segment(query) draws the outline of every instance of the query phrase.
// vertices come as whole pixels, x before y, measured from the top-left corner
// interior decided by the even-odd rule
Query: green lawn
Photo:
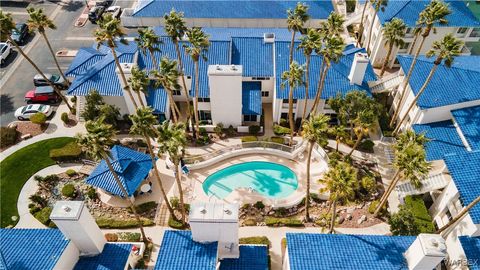
[[[0,208],[1,228],[5,227],[9,225],[15,225],[16,223],[11,220],[11,216],[18,216],[17,207],[17,202],[20,191],[27,180],[37,172],[44,168],[55,164],[55,161],[49,158],[49,150],[62,147],[68,143],[74,141],[74,138],[66,137],[61,137],[40,141],[25,147],[15,152],[0,163],[0,189],[1,193],[0,200]]]

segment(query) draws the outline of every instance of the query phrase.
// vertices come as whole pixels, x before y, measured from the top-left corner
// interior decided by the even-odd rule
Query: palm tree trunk
[[[390,191],[389,190],[393,188],[393,185],[389,185],[379,200],[380,201],[381,201],[385,198],[386,194]],[[396,170],[396,171],[392,179],[392,182],[398,177],[400,176],[400,170]]]
[[[401,92],[400,101],[396,110],[393,117],[392,118],[390,123],[390,127],[393,127],[397,117],[399,116],[400,110],[402,106],[404,99],[406,96],[407,89],[406,89],[408,82],[410,78],[413,73],[413,70],[416,64],[417,60],[418,57],[424,44],[426,38],[427,37],[422,35],[422,39],[420,44],[416,52],[406,77],[403,82],[401,87],[399,88]]]
[[[325,65],[325,59],[322,60],[322,61],[320,81],[318,82],[318,86],[317,91],[312,109],[310,113],[316,115],[318,106],[320,101],[324,85],[325,78],[329,68],[329,65]]]
[[[289,55],[289,64],[290,66],[293,61],[293,54],[294,44],[295,36],[295,32],[296,31],[292,30],[291,43],[290,42]]]
[[[145,105],[141,96],[141,94],[139,90],[138,92],[136,92],[138,98],[142,107],[145,107]]]
[[[480,202],[480,196],[476,196],[478,197],[470,203],[454,218],[445,225],[439,229],[434,233],[439,234],[440,234],[454,224],[465,216],[469,210],[475,206],[476,204]]]
[[[180,70],[182,85],[186,99],[187,103],[187,125],[188,127],[188,123],[191,119],[191,112],[190,95],[189,95],[185,79],[185,76],[183,68],[183,62],[181,56],[179,47],[178,40],[175,40],[174,43],[177,56],[178,64],[178,66]],[[195,132],[194,128],[192,128],[194,136],[195,136]]]
[[[306,62],[305,81],[305,102],[302,117],[302,122],[301,120],[302,124],[306,117],[307,106],[309,94],[309,68],[311,55],[306,55]]]
[[[426,80],[422,86],[422,87],[408,108],[405,114],[397,125],[394,131],[393,132],[394,137],[398,132],[401,126],[408,116],[411,110],[416,104],[418,100],[425,90],[432,78],[435,72],[438,67],[438,64],[434,64]],[[436,62],[438,61],[437,59]]]
[[[376,8],[375,6],[375,11],[374,15],[372,19],[371,25],[369,30],[369,34],[366,48],[369,53],[371,52],[370,46],[373,29],[376,18],[377,15],[380,7],[380,3],[378,1],[377,4]]]
[[[171,91],[170,90],[166,91],[168,92],[170,107],[173,119],[173,122],[176,123],[178,122],[176,107],[176,105],[173,99],[173,95]]]
[[[339,139],[337,136],[336,141],[336,149],[335,149],[338,154],[339,144]]]
[[[293,143],[293,137],[295,125],[294,121],[293,112],[293,88],[290,84],[289,89],[289,109],[288,113],[290,126],[290,141],[289,145],[291,146]]]
[[[152,60],[153,66],[154,66],[153,70],[157,70],[157,71],[159,70],[159,66],[156,57],[155,59],[154,51],[150,49],[149,48],[149,53]]]
[[[310,221],[309,209],[310,205],[310,176],[311,158],[314,145],[314,142],[310,141],[310,145],[308,150],[307,161],[307,166],[306,171],[307,169],[307,186],[306,190],[305,209],[305,218],[307,222]]]
[[[413,51],[419,36],[420,36],[420,32],[418,32],[415,36],[410,48],[408,52],[408,55],[411,55]]]
[[[333,205],[331,221],[330,223],[329,234],[333,234],[334,230],[335,223],[336,217],[336,205],[337,201],[335,200],[333,200],[332,205]]]
[[[350,157],[356,149],[360,143],[363,138],[363,132],[359,132],[361,133],[359,134],[357,139],[354,145],[351,150],[347,156]]]
[[[385,59],[381,69],[380,76],[381,78],[384,74],[387,66],[390,61],[391,54],[393,49],[393,43],[390,43],[388,49],[386,59]]]
[[[180,173],[178,169],[178,161],[176,161],[174,162],[175,170],[175,178],[177,186],[179,193],[180,204],[180,208],[182,215],[182,219],[181,221],[183,225],[186,225],[186,213],[184,203],[184,199],[183,192],[181,184],[180,175]]]
[[[381,200],[376,209],[374,213],[374,215],[376,218],[379,214],[381,210],[385,205],[388,199],[388,198],[400,179],[400,172],[398,169],[394,177],[394,178],[390,184],[386,191],[383,195]]]
[[[70,104],[69,104],[67,99],[61,92],[45,75],[33,61],[34,60],[30,59],[18,45],[10,36],[7,36],[8,41],[12,44],[14,45],[14,46],[17,50],[34,68],[42,77],[53,89],[58,96],[63,100],[71,112],[72,108]]]
[[[364,17],[366,9],[368,2],[369,1],[365,1],[365,3],[362,11],[361,22],[359,28],[359,34],[357,40],[356,47],[359,47],[363,35],[364,21]]]
[[[137,104],[131,91],[127,80],[123,70],[121,67],[119,60],[114,47],[112,46],[110,47],[117,69],[119,69],[120,74],[124,85],[124,89],[128,94],[131,100],[134,105],[135,109],[138,109],[138,104]]]
[[[156,178],[160,188],[162,195],[163,198],[169,212],[172,217],[175,217],[173,209],[171,206],[161,180],[159,171],[156,163],[156,159],[150,139],[146,134],[144,134],[144,138],[146,141],[150,156],[151,156],[152,163],[154,171],[155,177]]]
[[[195,127],[195,132],[198,133],[199,131],[199,114],[198,105],[199,85],[199,65],[198,61],[195,61],[195,88],[194,107]]]
[[[53,59],[60,74],[64,80],[66,85],[69,86],[70,84],[70,83],[66,77],[64,73],[61,69],[59,65],[58,61],[53,50],[49,41],[46,35],[45,31],[39,31],[42,36],[46,42],[49,49],[52,55]]]
[[[120,188],[125,197],[125,200],[128,202],[138,224],[140,231],[141,231],[142,239],[144,243],[148,243],[148,239],[147,238],[143,227],[143,223],[139,215],[136,210],[135,206],[132,201],[130,201],[128,194],[128,193],[122,184],[110,161],[108,156],[107,155],[104,159],[117,184]]]

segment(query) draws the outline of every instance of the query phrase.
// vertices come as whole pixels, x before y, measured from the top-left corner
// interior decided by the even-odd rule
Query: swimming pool
[[[213,195],[220,199],[224,198],[237,188],[250,188],[267,197],[277,199],[286,197],[293,193],[298,188],[298,183],[296,175],[291,169],[283,165],[269,162],[257,161],[252,161],[233,165],[218,171],[208,176],[203,184],[203,190],[208,196]]]

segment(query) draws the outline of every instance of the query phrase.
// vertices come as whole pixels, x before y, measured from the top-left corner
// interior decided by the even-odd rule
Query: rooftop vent
[[[235,65],[231,65],[231,70],[236,71],[237,69]]]
[[[222,70],[220,66],[220,65],[217,64],[216,66],[216,70],[220,70],[218,71]]]
[[[264,43],[273,43],[275,40],[275,34],[273,33],[264,33]]]

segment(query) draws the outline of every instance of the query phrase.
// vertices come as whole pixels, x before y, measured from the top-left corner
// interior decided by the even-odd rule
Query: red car
[[[61,99],[53,89],[51,86],[39,86],[30,91],[27,92],[25,96],[25,102],[27,102],[27,104],[36,103],[46,103],[44,102],[52,103],[56,103],[60,101]]]

